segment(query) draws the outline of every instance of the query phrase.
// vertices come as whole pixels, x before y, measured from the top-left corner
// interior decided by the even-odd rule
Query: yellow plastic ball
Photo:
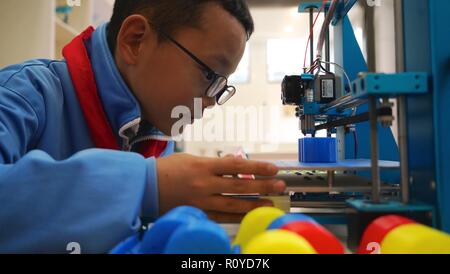
[[[398,227],[389,232],[383,240],[381,244],[381,253],[384,254],[450,254],[450,235],[444,233],[429,227],[419,224],[407,224]]]
[[[242,250],[248,242],[254,237],[261,233],[263,233],[274,220],[285,214],[282,210],[272,207],[260,207],[248,213],[244,218],[242,222],[234,243],[232,244],[241,246]]]
[[[302,237],[295,233],[289,231],[283,230],[272,230],[260,234],[252,239],[245,247],[242,251],[243,254],[317,254],[316,250],[311,246],[309,242]]]

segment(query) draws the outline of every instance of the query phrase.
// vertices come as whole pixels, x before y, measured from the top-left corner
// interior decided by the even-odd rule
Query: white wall
[[[26,60],[38,57],[45,58],[53,58],[54,54],[54,19],[53,15],[54,9],[54,0],[0,0],[0,34],[2,38],[0,45],[0,68],[10,64],[18,63]]]
[[[269,83],[267,79],[267,51],[266,44],[268,39],[277,38],[301,38],[306,41],[309,34],[309,14],[298,14],[297,7],[257,8],[252,9],[256,30],[249,43],[250,49],[250,57],[251,79],[248,84],[238,85],[236,96],[221,108],[236,107],[249,107],[256,108],[265,107],[263,115],[259,115],[259,131],[263,132],[264,137],[256,141],[232,142],[228,141],[200,142],[185,142],[186,151],[193,154],[212,156],[219,150],[242,145],[249,152],[258,153],[263,152],[296,153],[298,140],[301,136],[298,119],[294,115],[293,107],[283,107],[281,101],[281,82]],[[306,44],[297,50],[301,53],[302,58],[298,60],[298,74],[302,73],[304,51]],[[217,109],[210,111],[210,118],[222,110]],[[250,121],[246,121],[246,129],[254,126]],[[321,16],[317,23],[320,27],[323,20]],[[195,125],[197,131],[203,125]],[[233,130],[237,130],[237,124]],[[308,65],[309,63],[309,52],[308,54]]]
[[[396,69],[395,36],[403,34],[396,34],[395,29],[394,0],[382,0],[380,6],[375,8],[375,17],[374,24],[375,28],[376,54],[376,66],[377,72],[384,73],[395,73]],[[391,128],[396,142],[398,139],[398,124],[396,100],[390,100],[394,105],[393,111],[394,115],[394,122]]]
[[[394,0],[382,0],[380,6],[375,8],[375,23],[374,21],[375,29],[376,53],[376,57],[377,71],[385,73],[395,73],[396,71],[395,39],[395,32],[394,25],[395,27],[394,6]]]
[[[26,60],[39,58],[54,59],[62,59],[61,52],[63,47],[82,31],[91,24],[97,25],[108,20],[112,12],[112,8],[113,0],[81,0],[79,7],[73,7],[73,11],[69,14],[69,20],[68,25],[57,17],[55,11],[56,6],[67,5],[66,0],[0,0],[0,36],[2,39],[0,43],[0,68],[8,65],[22,62]]]

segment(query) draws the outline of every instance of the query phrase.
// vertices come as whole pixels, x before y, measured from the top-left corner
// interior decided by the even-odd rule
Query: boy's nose
[[[210,107],[214,107],[216,104],[216,98],[207,97],[203,97],[203,109],[209,108]]]

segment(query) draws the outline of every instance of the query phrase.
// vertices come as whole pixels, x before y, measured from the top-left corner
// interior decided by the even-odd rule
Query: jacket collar
[[[151,126],[140,126],[146,123],[141,119],[141,110],[138,102],[120,74],[108,45],[106,37],[107,24],[103,24],[95,30],[90,40],[85,43],[90,58],[96,81],[98,92],[108,119],[113,130],[117,135],[118,139],[125,148],[129,147],[133,139],[153,139],[166,140],[170,139],[158,130]]]

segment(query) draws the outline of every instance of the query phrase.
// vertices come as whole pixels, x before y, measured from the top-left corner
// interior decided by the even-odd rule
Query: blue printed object
[[[304,138],[299,140],[299,161],[302,163],[337,163],[337,143],[336,138]]]

